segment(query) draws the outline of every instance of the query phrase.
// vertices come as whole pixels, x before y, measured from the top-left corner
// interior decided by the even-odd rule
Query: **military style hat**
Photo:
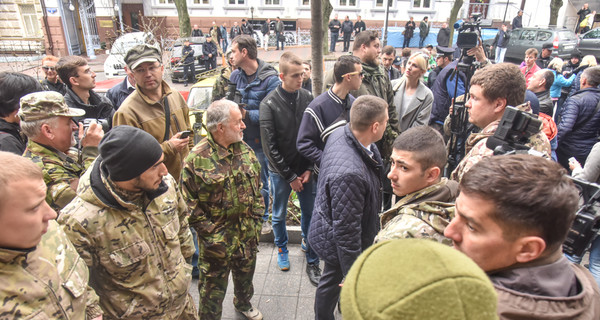
[[[443,56],[452,57],[455,51],[453,48],[444,47],[440,46],[436,46],[437,56],[438,57]]]
[[[124,60],[128,67],[132,70],[138,66],[142,63],[147,62],[154,62],[156,61],[160,63],[162,59],[160,51],[156,47],[146,44],[142,44],[134,47],[129,50],[126,54]]]
[[[402,60],[400,56],[396,56],[393,62],[394,65],[401,65],[402,61]]]
[[[36,92],[25,95],[20,100],[20,107],[19,116],[22,121],[28,122],[51,118],[57,116],[77,117],[85,115],[85,111],[81,109],[68,107],[63,97],[60,93],[53,91],[44,91],[40,92]]]

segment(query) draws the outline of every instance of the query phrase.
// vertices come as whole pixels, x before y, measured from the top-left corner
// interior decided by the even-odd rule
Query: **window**
[[[534,30],[524,30],[521,35],[520,38],[520,40],[524,40],[535,41],[536,33],[536,31]]]
[[[388,0],[377,0],[376,3],[376,7],[381,7],[385,6],[382,4],[387,1],[388,1]],[[389,7],[392,8],[393,6],[393,2],[394,2],[393,0],[389,0],[389,3]]]
[[[427,8],[431,8],[431,1],[429,0],[413,0],[413,8],[421,8],[425,9]]]
[[[552,33],[550,32],[543,31],[539,31],[537,35],[537,37],[536,41],[546,41],[552,37]]]
[[[210,0],[194,0],[194,4],[202,4],[206,5],[210,4]]]
[[[310,4],[310,0],[302,0],[302,5],[305,6],[309,6]]]
[[[280,5],[280,0],[265,0],[265,5]]]
[[[339,0],[339,5],[342,6],[356,6],[356,0]]]
[[[245,0],[229,0],[228,4],[229,3],[231,5],[243,5],[245,4]]]
[[[24,34],[27,36],[37,36],[37,34],[40,29],[34,5],[19,5],[22,20],[24,29]]]
[[[159,4],[173,4],[174,2],[174,0],[159,0]]]

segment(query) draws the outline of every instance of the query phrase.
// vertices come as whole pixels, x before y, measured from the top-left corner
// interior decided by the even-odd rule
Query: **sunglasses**
[[[359,75],[362,79],[365,75],[365,72],[363,71],[356,71],[354,72],[347,73],[343,75],[342,76],[342,77],[355,75]]]
[[[54,71],[57,69],[54,67],[43,66],[42,69],[47,71],[50,70]]]

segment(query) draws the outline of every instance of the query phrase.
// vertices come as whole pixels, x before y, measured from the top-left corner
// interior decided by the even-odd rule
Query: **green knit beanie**
[[[491,282],[485,273],[469,258],[459,251],[431,240],[419,239],[396,239],[373,245],[359,256],[347,274],[341,293],[341,309],[344,320],[363,319],[369,320],[402,319],[442,319],[446,320],[471,319],[484,320],[498,318],[496,313],[497,297]]]

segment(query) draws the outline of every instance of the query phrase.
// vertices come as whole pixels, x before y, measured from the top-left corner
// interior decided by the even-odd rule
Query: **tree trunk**
[[[454,3],[453,7],[452,7],[449,19],[450,36],[449,43],[449,47],[452,47],[453,43],[453,37],[455,29],[454,28],[454,24],[457,20],[457,16],[459,11],[463,4],[463,0],[456,0]]]
[[[321,46],[321,44],[326,43],[326,34],[324,31],[324,23],[318,23],[325,20],[322,8],[322,3],[326,2],[329,3],[329,0],[317,1],[312,0],[311,3],[311,52],[312,68],[313,94],[315,97],[321,94],[323,79],[323,53],[327,46]]]
[[[328,31],[327,33],[328,28],[329,20],[331,13],[333,10],[333,8],[330,2],[330,0],[322,0],[322,20],[315,20],[318,21],[322,21],[322,38],[323,54],[326,55],[329,53],[329,46]],[[315,40],[315,38],[312,39]]]
[[[180,37],[190,37],[191,33],[191,27],[188,9],[186,0],[174,0],[175,5],[178,13],[179,27],[179,33]]]
[[[563,5],[563,1],[561,0],[551,0],[550,7],[550,13],[549,26],[555,26],[557,25],[557,21],[558,15],[560,9]]]

